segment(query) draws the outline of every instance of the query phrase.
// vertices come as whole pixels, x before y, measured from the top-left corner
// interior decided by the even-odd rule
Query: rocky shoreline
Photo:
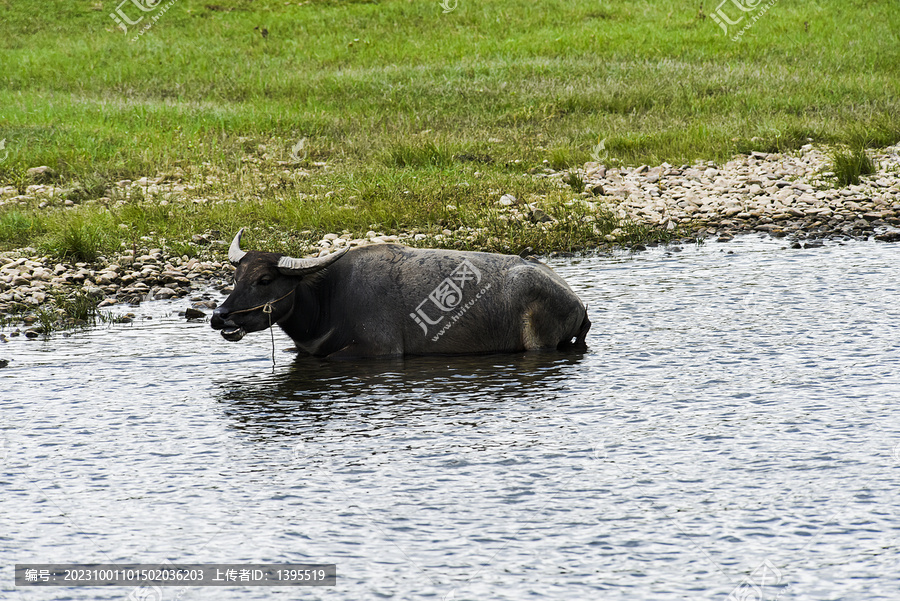
[[[803,239],[830,238],[865,239],[871,236],[884,241],[900,241],[900,145],[885,149],[873,155],[877,170],[875,174],[863,178],[858,185],[835,187],[827,170],[828,159],[821,149],[806,144],[797,154],[773,154],[757,153],[736,157],[722,166],[711,163],[675,167],[665,163],[657,167],[609,168],[598,163],[586,163],[583,173],[586,192],[600,196],[593,204],[611,211],[621,220],[629,220],[671,230],[688,231],[700,236],[717,236],[724,241],[739,233],[757,231]],[[571,178],[569,174],[555,174],[548,177]],[[607,239],[616,242],[614,231]]]
[[[754,153],[736,157],[721,166],[711,163],[676,166],[611,167],[594,161],[575,171],[554,171],[549,168],[533,176],[556,179],[560,187],[574,189],[573,182],[583,183],[584,191],[570,202],[583,203],[588,211],[607,211],[621,223],[637,224],[670,233],[673,238],[716,238],[723,243],[742,233],[764,232],[777,237],[791,237],[796,248],[822,238],[900,240],[900,144],[873,154],[878,171],[855,185],[835,188],[826,169],[828,159],[822,150],[808,144],[793,154]],[[198,257],[172,256],[160,248],[131,249],[110,257],[99,257],[95,263],[66,263],[35,255],[36,249],[26,248],[0,254],[0,314],[8,323],[38,310],[56,295],[79,293],[99,301],[99,308],[120,304],[136,305],[145,300],[190,297],[194,309],[209,310],[217,305],[210,295],[198,296],[198,290],[211,287],[227,293],[233,268],[223,259],[227,240],[209,238],[215,234],[195,235],[193,243],[204,249]],[[392,235],[371,231],[359,239],[346,232],[326,234],[310,251],[321,256],[342,247],[393,242],[435,244],[472,237],[471,229],[433,233],[409,232]],[[501,194],[493,205],[504,219],[524,222],[533,227],[550,227],[556,219],[543,211],[539,202],[522,202],[509,194]],[[610,247],[627,241],[627,233],[620,227],[604,236]],[[29,186],[31,194],[54,198],[54,186]],[[145,178],[134,185],[152,186],[155,182]],[[6,196],[6,203],[20,200]],[[127,188],[133,182],[119,182]]]

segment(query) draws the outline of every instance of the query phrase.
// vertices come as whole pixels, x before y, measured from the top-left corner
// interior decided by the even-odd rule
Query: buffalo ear
[[[300,276],[315,272],[326,268],[339,259],[349,250],[349,246],[338,251],[322,257],[306,258],[294,258],[286,256],[282,256],[277,263],[277,268],[282,274],[292,276]]]
[[[241,260],[246,254],[246,252],[240,249],[240,241],[244,228],[241,228],[237,233],[230,246],[228,254],[229,261],[235,266],[237,266]]]

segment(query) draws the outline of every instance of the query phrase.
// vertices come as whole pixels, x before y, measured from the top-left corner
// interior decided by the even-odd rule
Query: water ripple
[[[338,588],[302,591],[304,599],[339,599],[720,598],[752,592],[758,599],[896,599],[900,510],[896,495],[900,465],[900,309],[895,246],[861,243],[793,251],[777,241],[743,238],[731,243],[553,262],[589,306],[593,327],[589,352],[334,363],[302,359],[278,350],[272,374],[268,335],[251,335],[239,344],[224,343],[205,323],[184,323],[175,315],[179,302],[146,303],[139,311],[146,319],[46,341],[12,340],[0,352],[14,361],[0,373],[0,488],[4,510],[0,516],[1,591],[9,599],[122,599],[126,589],[11,589],[12,565],[18,562],[337,562]],[[297,591],[251,588],[188,590],[186,599],[297,599]],[[278,349],[291,344],[279,334]]]

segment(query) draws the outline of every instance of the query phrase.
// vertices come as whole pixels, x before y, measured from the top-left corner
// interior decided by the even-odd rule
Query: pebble
[[[184,296],[194,288],[203,286],[213,280],[229,277],[233,270],[226,262],[208,261],[184,257],[167,257],[161,249],[142,249],[135,259],[130,250],[110,259],[102,258],[95,266],[80,262],[73,265],[60,263],[43,256],[19,256],[24,252],[35,253],[34,248],[0,253],[0,314],[18,314],[29,306],[36,309],[54,295],[79,291],[100,299],[99,307],[107,307],[120,303],[139,303],[152,294],[155,298],[171,298]]]
[[[38,183],[42,183],[54,181],[58,177],[58,173],[48,166],[41,166],[30,168],[25,172],[29,178]]]
[[[665,229],[705,235],[716,234],[720,240],[727,241],[740,232],[765,231],[777,237],[814,230],[821,236],[864,238],[871,236],[880,241],[897,241],[900,237],[900,144],[878,151],[874,157],[879,172],[863,177],[860,184],[838,189],[822,176],[828,165],[827,150],[807,145],[794,154],[753,152],[749,155],[738,155],[720,167],[705,162],[677,167],[666,164],[651,168],[645,165],[634,169],[607,167],[594,162],[585,163],[581,175],[593,198],[576,200],[596,209],[606,208],[620,219]],[[606,236],[607,241],[614,242],[619,239],[615,234]],[[561,179],[568,171],[549,175]]]
[[[538,223],[546,223],[551,222],[556,220],[539,208],[534,208],[530,214],[530,218],[533,222]]]

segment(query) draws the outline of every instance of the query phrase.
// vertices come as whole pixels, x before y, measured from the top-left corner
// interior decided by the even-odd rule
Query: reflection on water
[[[859,243],[793,251],[780,241],[743,238],[731,243],[557,261],[553,264],[589,306],[593,327],[585,354],[532,354],[329,363],[278,352],[274,374],[266,333],[227,344],[204,323],[184,323],[175,313],[183,301],[145,303],[135,324],[96,328],[70,338],[12,342],[0,346],[0,357],[13,360],[0,374],[0,595],[12,599],[124,599],[128,589],[12,589],[12,566],[17,562],[331,562],[338,564],[338,587],[327,590],[190,588],[179,599],[581,599],[880,599],[896,599],[900,559],[900,405],[900,294],[896,245]],[[291,342],[277,334],[279,350]]]
[[[498,407],[527,395],[539,393],[542,401],[552,406],[561,397],[571,393],[567,381],[577,369],[583,353],[544,352],[470,357],[413,357],[405,359],[379,359],[356,362],[335,362],[300,356],[285,369],[275,374],[260,374],[237,381],[225,380],[218,383],[220,391],[216,396],[228,416],[235,420],[235,427],[246,431],[291,436],[304,432],[306,426],[322,425],[331,420],[351,420],[366,414],[366,430],[371,431],[390,426],[398,419],[409,419],[412,414],[456,410],[463,414]]]

